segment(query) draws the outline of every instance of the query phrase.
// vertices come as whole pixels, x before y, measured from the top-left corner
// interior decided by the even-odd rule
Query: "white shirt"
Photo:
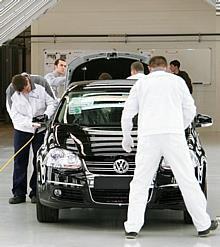
[[[154,134],[175,133],[184,133],[183,131],[189,126],[196,113],[196,108],[192,97],[189,92],[184,80],[178,76],[162,71],[154,71],[147,75],[146,79],[139,79],[132,88],[128,97],[125,103],[121,121],[123,134],[129,134],[133,126],[132,119],[138,112],[138,135],[141,136]]]
[[[126,78],[129,79],[142,79],[147,77],[148,76],[143,73],[139,73],[132,75]]]
[[[58,96],[58,90],[60,86],[64,86],[66,79],[66,77],[60,74],[59,74],[55,71],[52,72],[47,74],[43,77],[46,79],[53,90],[56,96],[57,98]]]

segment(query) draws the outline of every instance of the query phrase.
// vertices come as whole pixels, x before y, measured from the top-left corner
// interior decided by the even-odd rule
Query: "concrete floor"
[[[23,247],[35,246],[44,247],[59,247],[63,246],[74,247],[112,246],[117,247],[137,247],[150,246],[155,247],[159,246],[198,247],[212,247],[219,246],[220,236],[220,228],[210,237],[201,239],[197,237],[197,233],[192,225],[184,225],[182,218],[182,212],[167,210],[152,210],[148,212],[148,221],[143,228],[137,240],[126,240],[124,234],[123,223],[126,217],[126,210],[113,210],[81,209],[65,210],[61,211],[61,215],[59,223],[53,224],[38,223],[36,219],[35,205],[31,204],[29,198],[25,204],[11,205],[8,204],[8,199],[11,195],[12,170],[13,162],[0,174],[0,246],[5,247],[12,247],[16,246]],[[208,174],[208,210],[212,217],[216,216],[220,216],[220,168],[219,164],[220,156],[220,133],[215,133],[201,132],[201,139],[207,153],[209,163]],[[12,141],[12,129],[10,125],[4,125],[0,123],[0,167],[13,154]]]

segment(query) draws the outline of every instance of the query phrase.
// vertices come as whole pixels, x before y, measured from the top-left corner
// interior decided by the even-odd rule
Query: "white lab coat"
[[[188,127],[196,113],[196,108],[192,97],[183,79],[173,74],[162,71],[154,71],[149,74],[146,79],[139,79],[132,88],[129,96],[125,104],[121,120],[123,136],[129,136],[133,126],[132,119],[138,112],[138,141],[136,158],[135,162],[136,166],[133,179],[130,185],[128,216],[125,226],[126,232],[139,232],[144,222],[144,214],[147,202],[149,185],[150,187],[154,175],[157,170],[161,156],[164,156],[166,160],[170,165],[181,190],[188,210],[192,217],[195,226],[198,231],[206,230],[211,224],[210,218],[206,211],[206,199],[198,183],[194,174],[194,170],[190,156],[184,133],[184,129]]]
[[[46,80],[40,76],[36,76],[30,75],[31,81],[32,90],[28,95],[24,96],[25,95],[14,90],[12,84],[10,84],[6,91],[6,107],[15,129],[18,130],[30,133],[34,133],[35,129],[32,126],[32,119],[37,116],[45,114],[50,118],[54,113],[57,107],[58,102]]]

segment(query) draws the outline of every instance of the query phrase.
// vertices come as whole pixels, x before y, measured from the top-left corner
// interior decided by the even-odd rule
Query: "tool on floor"
[[[17,155],[28,145],[29,145],[34,138],[38,131],[38,127],[39,129],[42,125],[46,125],[46,123],[48,120],[48,116],[44,114],[45,115],[41,115],[33,118],[32,121],[33,124],[36,128],[32,136],[19,150],[4,163],[0,168],[0,173],[4,170]]]
[[[36,130],[32,136],[25,144],[26,145],[24,145],[12,156],[0,167],[0,173],[5,169],[16,156],[30,143],[33,139],[37,131],[37,128]]]

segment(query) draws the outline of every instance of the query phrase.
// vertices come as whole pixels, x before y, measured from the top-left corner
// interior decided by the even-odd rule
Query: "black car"
[[[59,209],[72,208],[96,207],[103,208],[111,207],[120,208],[128,205],[129,185],[133,175],[135,167],[135,156],[137,140],[137,116],[134,120],[134,127],[132,131],[132,136],[135,142],[135,146],[131,153],[126,153],[121,147],[122,135],[120,123],[122,110],[126,99],[135,80],[121,80],[98,80],[75,82],[71,83],[60,101],[57,111],[49,125],[46,134],[44,143],[38,153],[37,168],[38,172],[37,191],[37,219],[41,222],[56,222],[59,218]],[[191,219],[186,209],[181,193],[171,170],[169,166],[161,156],[161,160],[150,189],[148,204],[149,208],[182,210],[184,213],[184,219],[186,223],[190,223]],[[186,137],[195,170],[195,174],[205,195],[207,194],[206,173],[207,160],[204,150],[201,145],[198,134],[195,128],[211,125],[213,120],[208,116],[198,114],[194,121],[186,131]]]

